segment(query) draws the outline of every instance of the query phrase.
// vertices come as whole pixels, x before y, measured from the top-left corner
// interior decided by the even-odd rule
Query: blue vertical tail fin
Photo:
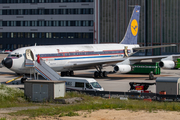
[[[121,44],[137,44],[138,31],[139,27],[139,22],[140,10],[140,6],[138,5],[136,5],[133,11],[129,24],[127,30],[123,39],[120,43]]]

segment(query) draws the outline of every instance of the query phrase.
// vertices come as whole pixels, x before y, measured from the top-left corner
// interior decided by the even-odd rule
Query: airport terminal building
[[[15,49],[21,47],[33,45],[37,42],[37,45],[42,45],[63,44],[86,44],[93,43],[93,37],[94,15],[94,0],[0,0],[0,49]]]
[[[133,9],[133,5],[140,5],[141,7],[138,39],[138,43],[142,46],[176,44],[178,47],[173,47],[151,50],[141,52],[142,55],[156,55],[165,54],[180,53],[180,35],[179,33],[180,29],[180,25],[178,22],[180,15],[180,1],[178,0],[0,0],[0,49],[15,49],[21,47],[33,45],[37,42],[37,45],[65,44],[76,44],[119,43],[123,38],[127,28]]]

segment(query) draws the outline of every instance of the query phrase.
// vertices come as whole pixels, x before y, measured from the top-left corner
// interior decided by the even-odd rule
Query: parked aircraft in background
[[[160,61],[159,66],[165,68],[175,68],[175,61],[180,55],[171,55],[155,56],[133,57],[129,57],[138,51],[148,49],[165,47],[174,46],[174,45],[151,46],[141,47],[137,44],[138,31],[139,27],[140,6],[135,6],[127,30],[123,39],[119,44],[95,44],[63,45],[59,45],[37,46],[33,46],[20,48],[13,51],[2,61],[2,64],[9,69],[17,73],[21,74],[30,73],[30,68],[25,67],[25,62],[27,58],[33,61],[37,60],[37,56],[44,60],[46,64],[56,71],[61,72],[61,76],[74,75],[73,71],[78,70],[82,70],[94,68],[98,69],[94,73],[94,77],[106,77],[108,72],[102,71],[103,65],[113,65],[116,72],[122,73],[126,73],[131,71],[132,69],[131,65],[142,60],[151,59],[154,61]]]

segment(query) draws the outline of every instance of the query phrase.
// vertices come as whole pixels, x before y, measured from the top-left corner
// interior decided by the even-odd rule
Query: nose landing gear
[[[27,78],[25,74],[23,74],[23,77],[21,79],[21,83],[24,83],[25,80],[27,80]]]
[[[25,83],[23,82],[28,78],[21,78],[21,83]]]

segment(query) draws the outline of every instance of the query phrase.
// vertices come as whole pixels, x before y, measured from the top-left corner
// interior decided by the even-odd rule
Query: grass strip
[[[84,99],[86,99],[82,102],[77,104],[71,104],[63,106],[59,106],[43,107],[40,108],[35,110],[27,110],[19,111],[15,113],[10,113],[10,115],[25,115],[30,117],[45,116],[43,115],[51,116],[55,115],[64,116],[64,114],[67,114],[67,116],[76,115],[78,115],[77,114],[73,112],[84,110],[92,111],[102,109],[107,109],[126,110],[130,110],[134,111],[143,110],[148,111],[150,112],[159,110],[174,111],[180,111],[180,104],[175,102],[154,102],[156,101],[151,102],[140,100],[127,100],[111,99],[104,99],[99,97],[95,97],[84,95]],[[69,114],[71,115],[68,115]]]
[[[96,97],[78,93],[76,92],[67,92],[65,98],[80,97],[84,99],[80,103],[74,104],[62,105],[56,104],[58,105],[45,104],[41,104],[41,106],[44,106],[37,109],[32,109],[19,111],[14,113],[10,113],[10,115],[20,115],[18,116],[25,115],[31,117],[43,116],[46,115],[51,116],[55,115],[64,116],[71,116],[78,115],[78,114],[74,112],[78,111],[85,110],[89,111],[103,109],[107,109],[126,110],[130,110],[134,111],[141,110],[145,110],[150,112],[159,110],[174,111],[180,111],[180,104],[177,102],[157,102],[155,101],[151,102],[140,100],[123,100],[125,101],[118,99],[105,99],[100,97]],[[18,107],[35,105],[40,106],[40,104],[32,103],[24,99],[24,95],[23,91],[16,88],[10,88],[4,85],[0,85],[0,108],[11,107]]]

